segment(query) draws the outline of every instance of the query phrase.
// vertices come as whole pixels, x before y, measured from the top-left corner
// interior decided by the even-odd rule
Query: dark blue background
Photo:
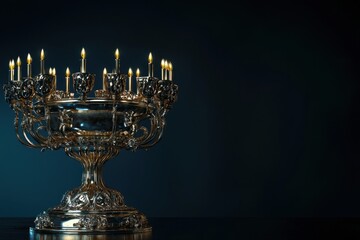
[[[63,75],[67,66],[73,71],[78,70],[81,47],[87,50],[88,70],[101,76],[103,67],[113,67],[113,52],[118,46],[121,56],[121,69],[126,72],[129,66],[146,71],[148,52],[152,51],[156,64],[156,75],[159,75],[159,62],[161,58],[171,59],[174,65],[174,81],[180,85],[179,99],[167,117],[167,124],[163,140],[147,152],[123,152],[105,166],[104,177],[107,185],[120,190],[124,195],[127,204],[136,207],[150,216],[360,216],[359,171],[359,92],[359,44],[358,5],[332,1],[325,4],[308,1],[297,2],[259,1],[240,2],[238,8],[224,1],[216,3],[178,3],[170,1],[141,3],[136,1],[62,2],[57,3],[28,1],[0,7],[0,74],[3,84],[8,80],[8,60],[21,55],[24,64],[27,52],[32,54],[34,61],[34,72],[37,72],[39,52],[43,47],[47,53],[46,67],[56,67],[59,88],[64,89]],[[65,191],[78,185],[81,177],[81,168],[79,163],[69,158],[61,151],[43,153],[20,145],[14,134],[13,125],[14,114],[3,100],[0,105],[0,149],[1,153],[0,184],[0,216],[34,216],[41,211],[58,203]],[[97,77],[97,88],[101,88],[101,79]]]

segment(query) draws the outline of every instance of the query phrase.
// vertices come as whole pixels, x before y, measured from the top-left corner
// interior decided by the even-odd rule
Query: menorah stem
[[[84,168],[82,176],[82,186],[87,185],[96,185],[100,187],[105,187],[103,182],[102,175],[102,171],[103,163],[99,164],[89,164],[91,165],[83,164],[83,166]]]

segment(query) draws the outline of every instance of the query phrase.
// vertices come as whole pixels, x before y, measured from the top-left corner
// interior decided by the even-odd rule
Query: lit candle
[[[172,80],[172,76],[173,66],[171,62],[169,62],[169,80]]]
[[[164,73],[165,61],[163,58],[161,61],[161,78],[163,81],[164,77]]]
[[[13,82],[14,78],[14,67],[13,60],[10,60],[9,62],[10,80],[12,80]]]
[[[165,72],[165,80],[168,80],[168,62],[166,59],[165,62],[164,66]]]
[[[84,48],[82,48],[81,53],[81,59],[82,57],[81,62],[81,70],[80,68],[81,73],[85,73],[86,71],[86,53]]]
[[[149,77],[153,77],[153,59],[152,54],[150,51],[148,58],[148,75]]]
[[[41,51],[40,58],[40,74],[45,74],[44,60],[45,56],[43,48]]]
[[[15,61],[16,60],[12,59],[12,69],[11,73],[12,77],[11,80],[15,80]]]
[[[66,92],[68,95],[69,91],[69,87],[70,75],[70,71],[68,67],[66,69],[66,78],[65,76],[66,80]]]
[[[115,54],[115,73],[120,73],[120,58],[119,60],[120,54],[118,49],[116,49]]]
[[[31,67],[32,60],[31,56],[28,52],[27,59],[27,75],[29,79],[32,75],[32,67],[31,69],[32,65]]]
[[[107,69],[105,67],[103,70],[103,90],[106,91],[107,91],[106,84],[107,73]]]
[[[21,79],[21,61],[19,56],[17,59],[17,63],[15,64],[17,64],[18,78],[19,82]]]
[[[54,67],[52,73],[54,77],[54,88],[56,91],[57,85],[57,79],[56,74],[56,70]]]
[[[129,78],[129,90],[130,92],[132,88],[132,84],[131,80],[133,73],[131,68],[130,67],[128,72]]]
[[[138,82],[140,75],[140,71],[138,67],[136,71],[136,75],[137,89],[137,94],[139,94]]]

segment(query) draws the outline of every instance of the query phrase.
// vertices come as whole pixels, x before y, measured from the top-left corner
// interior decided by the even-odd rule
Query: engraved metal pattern
[[[107,76],[107,88],[108,88],[110,93],[115,95],[119,95],[121,93],[125,91],[125,87],[126,79],[129,77],[125,74],[113,73],[108,73]]]

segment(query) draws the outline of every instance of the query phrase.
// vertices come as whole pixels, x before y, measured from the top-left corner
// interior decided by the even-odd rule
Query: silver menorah
[[[14,125],[17,137],[22,144],[32,148],[48,149],[53,150],[64,149],[67,155],[81,162],[83,166],[82,182],[81,186],[65,193],[59,205],[49,209],[38,215],[35,221],[35,226],[31,231],[44,232],[74,233],[141,232],[152,231],[146,216],[134,208],[126,206],[122,194],[118,191],[105,186],[102,179],[102,168],[106,161],[118,155],[121,150],[147,149],[155,145],[161,138],[165,124],[165,115],[177,99],[178,87],[172,80],[172,64],[164,60],[161,63],[161,79],[153,76],[152,54],[149,55],[149,69],[147,76],[140,76],[140,71],[136,70],[136,91],[132,91],[131,83],[132,79],[132,70],[127,74],[120,73],[119,52],[115,51],[115,70],[109,74],[104,69],[103,80],[103,88],[95,91],[95,97],[89,96],[94,87],[95,75],[86,71],[85,51],[83,48],[82,55],[81,71],[72,74],[74,93],[70,92],[69,87],[70,71],[66,70],[66,91],[56,90],[56,72],[53,68],[47,75],[44,65],[44,52],[41,52],[40,73],[32,78],[31,71],[31,58],[28,54],[27,77],[21,77],[21,62],[19,57],[17,62],[18,72],[18,80],[14,75],[15,64],[14,60],[10,61],[10,81],[4,85],[5,98],[15,113]]]

